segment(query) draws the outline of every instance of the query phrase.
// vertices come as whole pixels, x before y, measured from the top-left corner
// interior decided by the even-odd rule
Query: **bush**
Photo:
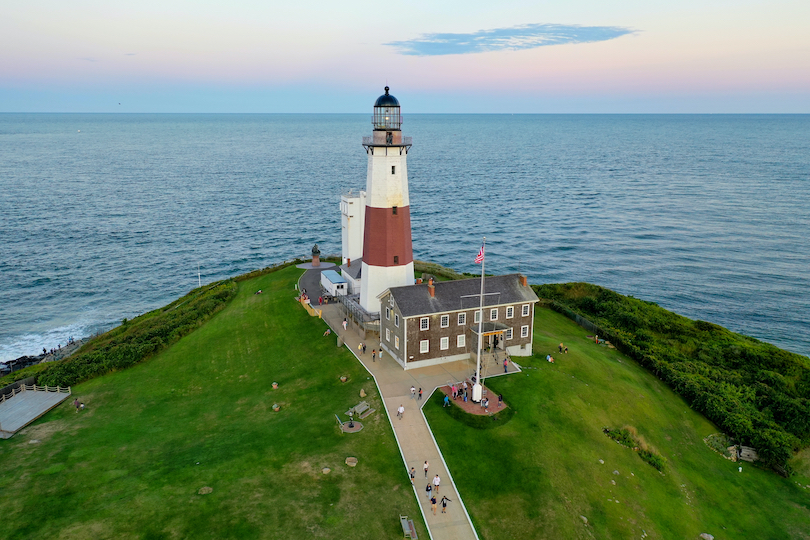
[[[163,308],[137,317],[93,339],[82,347],[72,356],[64,360],[47,364],[38,376],[38,384],[52,386],[71,386],[101,375],[130,367],[157,353],[199,327],[227,304],[235,295],[238,286],[233,280],[214,284],[194,291]]]
[[[644,438],[638,435],[636,429],[632,426],[625,426],[620,429],[603,428],[603,430],[607,436],[623,445],[636,451],[640,458],[658,470],[663,472],[665,468],[667,460],[662,456],[658,452],[655,448],[648,444]]]
[[[620,295],[607,289],[585,283],[568,283],[532,286],[539,297],[547,300],[551,308],[565,315],[608,340],[619,350],[659,377],[689,402],[692,407],[744,444],[754,446],[766,465],[783,467],[794,450],[810,444],[810,359],[730,331],[710,322],[691,320],[663,309],[652,303]]]

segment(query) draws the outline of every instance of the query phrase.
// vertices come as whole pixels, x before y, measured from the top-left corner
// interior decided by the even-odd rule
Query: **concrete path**
[[[451,475],[422,413],[421,408],[435,388],[457,381],[464,381],[475,371],[474,361],[461,361],[405,371],[389,355],[384,354],[382,359],[372,360],[372,350],[379,350],[379,341],[368,340],[366,354],[361,354],[358,347],[362,340],[361,335],[350,326],[347,331],[343,332],[342,323],[344,315],[340,304],[321,305],[324,320],[375,378],[407,469],[416,468],[415,492],[433,540],[477,540],[478,536],[474,528]],[[435,517],[425,490],[426,485],[438,474],[440,478],[439,502],[444,495],[451,499],[446,514],[442,514],[440,503]],[[308,270],[301,279],[298,285],[309,288],[317,276]],[[411,398],[410,386],[423,389],[423,399]],[[397,418],[397,407],[404,405],[405,411],[402,419]],[[517,367],[509,363],[509,373],[520,371]],[[424,461],[429,463],[428,474],[424,473]]]

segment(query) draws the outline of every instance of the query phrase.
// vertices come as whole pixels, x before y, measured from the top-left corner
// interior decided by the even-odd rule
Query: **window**
[[[440,319],[440,326],[441,328],[445,328],[449,327],[449,315],[442,315]]]
[[[457,347],[465,347],[466,345],[466,336],[463,334],[457,336]]]
[[[390,342],[390,329],[386,328],[385,332],[386,340],[386,341]]]
[[[510,319],[513,318],[514,314],[514,306],[508,306],[506,309],[506,319]]]
[[[513,330],[512,328],[508,328],[505,333],[505,339],[508,340],[512,340],[513,338]]]
[[[399,257],[395,255],[394,257],[393,255],[393,264],[399,264]]]
[[[481,312],[479,311],[475,311],[474,314],[474,323],[479,323],[480,321]]]
[[[429,319],[428,317],[424,317],[420,319],[420,330],[428,330],[429,328]]]
[[[391,169],[391,174],[395,174],[395,166],[392,166]]]
[[[523,325],[521,328],[521,337],[524,338],[529,336],[529,325]]]
[[[386,307],[386,320],[390,320],[390,308],[388,307]]]
[[[399,315],[395,313],[394,318],[396,328],[397,327],[399,327]]]
[[[429,351],[429,340],[421,340],[420,343],[420,353],[428,353]]]
[[[392,209],[392,213],[393,215],[397,215],[398,213],[398,208],[397,206],[393,206]]]
[[[392,306],[394,305],[394,300],[393,295],[389,295],[388,297],[389,305]]]
[[[449,349],[449,337],[442,337],[440,340],[440,348],[441,350],[445,350]]]
[[[495,309],[491,309],[490,312],[490,320],[492,321],[496,321],[498,318],[498,312],[497,308]]]
[[[398,351],[400,347],[400,341],[399,336],[395,336],[395,347]]]
[[[458,325],[465,325],[466,323],[466,313],[459,313],[458,316]]]
[[[522,306],[522,316],[528,316],[529,314],[530,305],[528,304],[526,304]]]

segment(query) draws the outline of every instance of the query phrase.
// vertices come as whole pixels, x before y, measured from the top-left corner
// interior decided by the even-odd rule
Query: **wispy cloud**
[[[78,59],[88,62],[98,62],[99,60],[97,58],[93,57],[82,57]]]
[[[505,50],[520,50],[552,45],[597,42],[613,39],[635,32],[630,28],[611,26],[590,26],[543,24],[530,24],[513,27],[485,30],[464,34],[445,33],[427,34],[412,40],[391,42],[384,44],[396,48],[401,55],[429,56],[478,53]]]
[[[124,53],[124,56],[134,56],[138,53]]]

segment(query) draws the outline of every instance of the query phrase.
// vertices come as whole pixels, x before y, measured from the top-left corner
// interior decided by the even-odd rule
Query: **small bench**
[[[415,528],[413,520],[409,520],[407,516],[400,515],[400,521],[403,532],[404,537],[409,538],[413,540],[418,540],[418,537]]]
[[[348,410],[345,414],[348,416],[352,413],[357,416],[362,420],[377,410],[370,408],[370,406],[364,401],[359,404],[355,406]]]

